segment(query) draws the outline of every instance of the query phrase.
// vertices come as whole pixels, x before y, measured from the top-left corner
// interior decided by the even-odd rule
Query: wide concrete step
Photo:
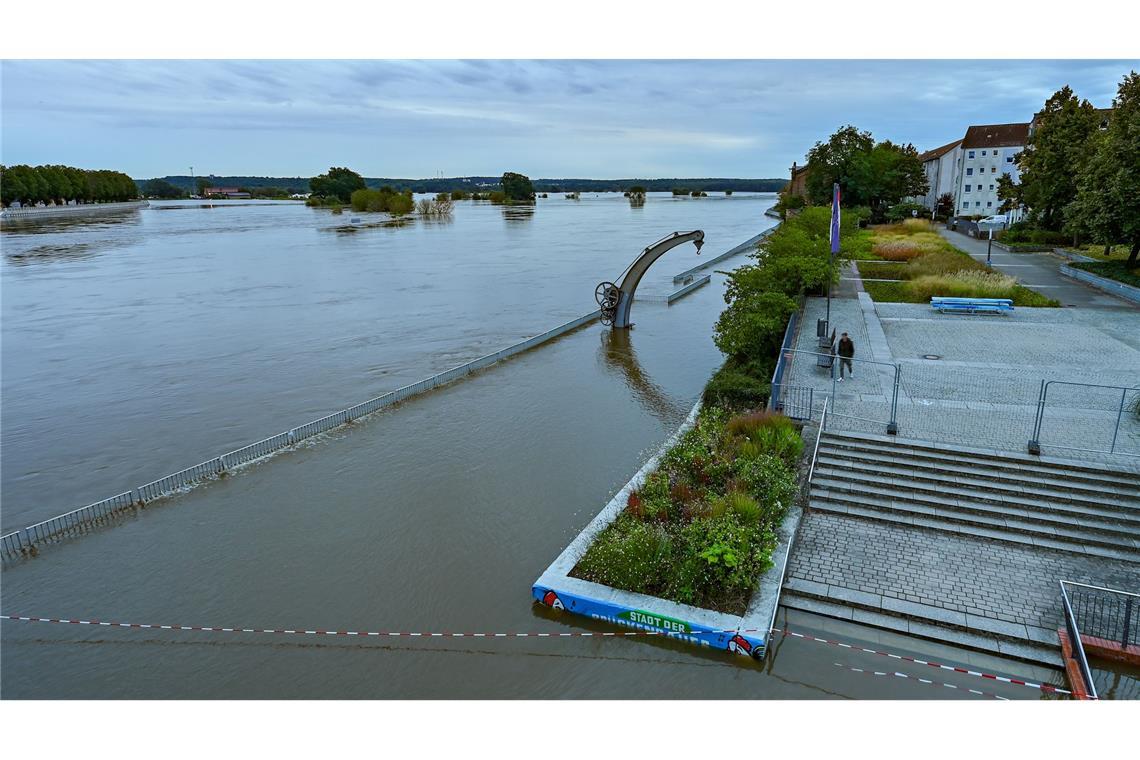
[[[914,462],[933,462],[944,467],[953,466],[972,468],[973,473],[989,472],[1016,473],[1027,479],[1038,478],[1045,480],[1058,479],[1094,484],[1118,493],[1140,499],[1140,473],[1136,469],[1140,464],[1108,468],[1089,463],[984,450],[975,450],[957,446],[905,440],[895,441],[888,437],[830,432],[824,432],[820,443],[821,451],[833,452],[842,450],[876,454]]]
[[[1002,493],[1012,492],[1093,505],[1108,504],[1115,510],[1126,510],[1140,515],[1140,494],[1133,495],[1127,487],[1095,483],[1058,476],[1050,477],[1031,475],[1015,470],[998,470],[942,460],[920,459],[888,453],[826,448],[821,447],[817,460],[817,469],[822,466],[860,472],[880,473],[892,477],[939,484],[965,486]]]
[[[894,500],[890,494],[857,494],[814,490],[810,502],[811,509],[855,518],[921,528],[991,540],[1140,563],[1140,549],[1133,538],[1123,535],[1114,535],[1079,527],[1066,527],[999,515],[988,515],[956,508],[949,505],[935,506],[913,502]]]
[[[1110,530],[1126,530],[1140,535],[1140,510],[1108,498],[1102,500],[1052,493],[1043,489],[975,487],[958,483],[952,476],[942,479],[930,477],[916,478],[902,473],[892,474],[892,470],[857,469],[849,463],[835,464],[829,461],[822,466],[817,462],[813,483],[821,488],[859,492],[868,491],[890,491],[906,498],[937,503],[954,503],[967,508],[977,507],[982,511],[989,511],[995,506],[1004,507],[1008,512],[1028,518],[1039,516],[1045,520],[1075,521],[1092,526],[1103,524]]]
[[[889,503],[892,508],[933,518],[956,519],[994,528],[1020,529],[1024,526],[1033,526],[1033,532],[1063,536],[1071,535],[1129,549],[1140,549],[1140,531],[1131,525],[1095,519],[1079,519],[1044,512],[1032,513],[1018,507],[980,502],[956,501],[952,498],[935,495],[917,497],[911,494],[904,494],[889,489],[821,478],[813,481],[812,498],[841,502],[874,504]]]
[[[961,614],[955,615],[948,610],[897,600],[891,600],[789,577],[781,590],[780,605],[787,607],[991,654],[996,654],[1027,662],[1061,668],[1063,664],[1056,633],[1039,628]],[[1055,685],[1061,686],[1064,681],[1058,680]]]

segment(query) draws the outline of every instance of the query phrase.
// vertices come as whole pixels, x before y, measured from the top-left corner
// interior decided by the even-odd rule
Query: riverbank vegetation
[[[982,298],[1011,298],[1015,306],[1060,306],[1058,302],[1020,285],[1015,278],[996,271],[956,248],[938,233],[927,221],[911,219],[898,224],[871,227],[869,235],[869,249],[854,257],[866,291],[875,301],[890,302],[928,303],[932,296]]]
[[[732,614],[743,614],[760,575],[771,566],[778,526],[793,503],[797,490],[795,470],[804,446],[799,433],[787,417],[764,411],[734,415],[721,408],[707,407],[697,421],[663,457],[660,466],[628,499],[622,514],[601,532],[580,560],[571,575],[615,587]]]
[[[801,296],[822,293],[829,282],[837,282],[839,269],[848,258],[868,254],[868,234],[859,228],[859,216],[851,211],[843,211],[841,218],[842,252],[832,260],[829,240],[830,208],[811,207],[783,223],[763,242],[753,256],[757,263],[741,267],[729,274],[725,297],[727,306],[716,323],[714,339],[727,360],[706,386],[704,397],[706,403],[736,408],[758,407],[766,403],[770,390],[769,384],[788,319],[797,309]]]
[[[140,197],[140,190],[134,180],[124,173],[110,170],[89,170],[60,165],[46,165],[34,166],[22,165],[6,166],[0,165],[0,203],[6,208],[17,202],[22,206],[83,204],[88,203],[131,201]]]
[[[386,212],[395,217],[410,213],[416,207],[411,191],[399,192],[389,187],[383,187],[375,190],[360,188],[351,193],[350,200],[353,211],[362,212]]]
[[[778,528],[798,492],[796,471],[804,444],[790,419],[766,410],[770,379],[788,321],[803,295],[819,293],[838,277],[839,268],[850,255],[870,255],[869,233],[859,228],[859,215],[843,211],[841,221],[842,254],[832,259],[829,240],[830,208],[814,207],[785,222],[757,247],[753,263],[727,274],[726,307],[716,324],[714,340],[727,359],[706,387],[699,420],[663,457],[659,466],[630,497],[621,515],[598,535],[571,574],[614,587],[734,614],[742,614],[762,573],[770,566]]]

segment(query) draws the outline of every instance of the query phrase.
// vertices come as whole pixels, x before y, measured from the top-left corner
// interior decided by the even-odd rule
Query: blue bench
[[[932,308],[942,313],[980,313],[1001,314],[1013,312],[1014,307],[1011,299],[966,298],[954,297],[932,297],[930,303]]]

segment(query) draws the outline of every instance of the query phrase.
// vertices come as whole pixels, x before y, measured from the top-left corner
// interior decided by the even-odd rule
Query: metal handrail
[[[818,429],[811,463],[807,482],[810,487],[814,475],[820,441],[826,422],[828,408],[829,398],[825,397],[821,415],[820,424]]]
[[[1061,581],[1062,584],[1069,586],[1073,586],[1107,592],[1120,595],[1133,597],[1140,599],[1140,593],[1135,593],[1123,591],[1118,589],[1114,589],[1087,584],[1078,582],[1066,581]]]
[[[1071,651],[1077,655],[1077,661],[1081,672],[1081,676],[1085,683],[1086,691],[1090,699],[1094,700],[1098,699],[1094,683],[1077,624],[1065,587],[1065,581],[1060,581],[1060,586],[1065,615],[1066,627],[1070,641]]]
[[[790,557],[795,537],[794,533],[789,543],[788,550],[785,554],[781,568],[780,577],[776,592],[776,599],[771,617],[765,647],[771,641],[771,633],[774,628],[779,606],[779,600],[786,572],[787,562]],[[809,487],[813,476],[822,432],[826,422],[827,408],[829,399],[825,397],[821,415],[819,429],[817,433],[808,480]]]

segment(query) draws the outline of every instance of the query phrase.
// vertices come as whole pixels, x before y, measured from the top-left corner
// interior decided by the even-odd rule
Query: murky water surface
[[[593,309],[594,284],[616,277],[642,247],[673,230],[705,229],[705,255],[716,255],[772,225],[763,214],[775,197],[741,194],[697,200],[655,196],[641,209],[614,195],[540,201],[533,213],[460,202],[451,223],[415,223],[409,227],[348,226],[350,217],[281,204],[170,204],[114,218],[12,227],[3,233],[3,525],[11,529],[122,490],[508,345]],[[710,337],[723,303],[721,276],[675,305],[640,301],[629,334],[593,325],[465,380],[151,508],[121,524],[50,548],[3,571],[4,613],[204,625],[371,630],[505,632],[586,630],[580,618],[549,618],[529,601],[531,582],[683,419],[721,358]],[[950,673],[893,674],[898,663],[802,639],[782,638],[762,666],[671,642],[640,639],[327,639],[159,632],[5,622],[2,686],[5,697],[290,697],[993,698],[967,688],[1012,698],[1040,698],[1036,691]],[[799,613],[780,613],[782,625],[1060,684],[1056,673]],[[671,275],[700,261],[687,246],[658,261],[638,292],[662,295],[672,289]]]

